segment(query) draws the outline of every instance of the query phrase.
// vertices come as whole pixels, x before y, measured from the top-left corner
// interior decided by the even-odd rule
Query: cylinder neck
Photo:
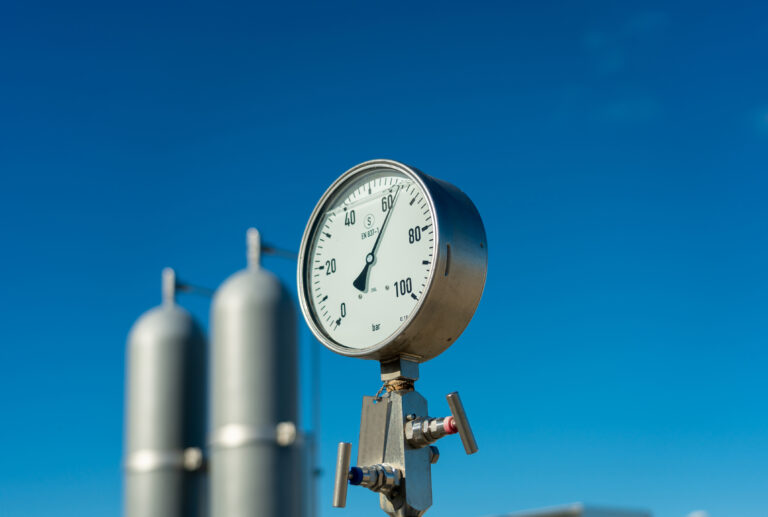
[[[247,263],[249,269],[256,269],[260,268],[261,248],[260,232],[255,228],[249,228],[247,231]]]
[[[162,302],[164,306],[171,306],[175,304],[176,284],[176,278],[175,271],[169,267],[163,268],[162,275],[161,290]]]

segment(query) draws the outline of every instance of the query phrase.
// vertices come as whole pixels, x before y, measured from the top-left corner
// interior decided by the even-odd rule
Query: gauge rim
[[[431,290],[440,252],[440,236],[437,209],[429,185],[423,180],[424,173],[398,161],[386,159],[374,159],[359,164],[349,169],[341,175],[327,188],[314,208],[303,233],[298,259],[299,265],[297,275],[300,307],[304,317],[314,335],[325,346],[335,352],[348,357],[379,358],[378,353],[396,342],[417,319]],[[409,318],[396,328],[390,336],[374,345],[363,348],[352,348],[339,343],[332,338],[318,325],[308,292],[306,279],[308,254],[320,223],[319,218],[333,196],[353,180],[355,176],[364,174],[372,169],[383,169],[403,174],[418,185],[426,199],[431,213],[434,230],[433,258],[424,292],[414,307],[409,313]]]

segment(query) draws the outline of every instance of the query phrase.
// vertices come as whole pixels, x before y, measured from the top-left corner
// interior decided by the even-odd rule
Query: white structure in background
[[[573,503],[568,505],[516,512],[498,517],[651,517],[651,513],[647,511],[619,509],[586,505],[582,503]]]

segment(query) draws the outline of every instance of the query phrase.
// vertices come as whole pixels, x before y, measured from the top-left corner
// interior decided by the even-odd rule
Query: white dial
[[[362,163],[346,171],[326,190],[311,215],[303,235],[299,253],[298,286],[301,310],[312,332],[325,347],[345,356],[386,361],[402,356],[421,362],[431,359],[450,347],[465,329],[480,301],[487,271],[487,246],[485,232],[479,213],[469,198],[456,187],[397,161],[378,159]]]
[[[305,273],[308,298],[317,324],[328,337],[342,346],[355,349],[369,348],[391,337],[409,318],[417,307],[429,283],[429,277],[432,270],[435,245],[434,219],[429,199],[416,181],[397,171],[373,169],[359,175],[338,190],[329,198],[318,219],[308,250]]]

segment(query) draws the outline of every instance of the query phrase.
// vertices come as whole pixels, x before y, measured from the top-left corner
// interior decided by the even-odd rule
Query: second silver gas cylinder
[[[217,517],[300,517],[303,504],[302,448],[298,425],[298,360],[296,311],[289,292],[276,276],[261,267],[259,261],[260,246],[258,233],[252,228],[248,234],[249,267],[233,275],[217,289],[212,306],[211,368],[212,412],[210,444],[211,515]]]

